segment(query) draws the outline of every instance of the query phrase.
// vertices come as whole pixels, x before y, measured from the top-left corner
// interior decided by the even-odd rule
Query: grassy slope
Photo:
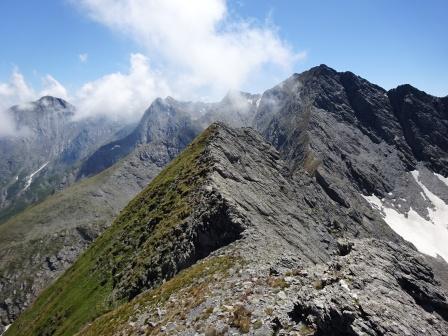
[[[78,335],[89,336],[110,336],[118,333],[129,334],[132,332],[129,322],[141,308],[147,311],[154,310],[158,307],[163,305],[169,299],[171,295],[182,293],[184,297],[193,298],[192,302],[188,303],[187,306],[177,303],[170,313],[166,318],[174,321],[182,318],[183,313],[194,307],[188,305],[198,305],[204,298],[207,293],[207,288],[208,284],[216,280],[215,276],[219,274],[219,279],[225,278],[227,270],[241,262],[238,258],[230,256],[215,256],[202,261],[182,271],[173,278],[154,289],[146,291],[131,301],[122,305],[110,312],[103,315],[80,331]],[[164,333],[157,327],[147,329],[146,335],[160,335]]]
[[[31,307],[23,313],[7,332],[7,336],[18,335],[22,336],[55,335],[72,335],[88,322],[124,302],[124,299],[112,300],[110,296],[112,292],[114,281],[113,274],[126,274],[131,287],[133,281],[138,281],[140,273],[161,244],[168,243],[171,230],[180,225],[190,212],[188,200],[189,192],[199,186],[205,169],[199,162],[198,158],[203,151],[211,129],[210,127],[201,135],[139,194],[120,214],[110,228],[105,231],[64,275],[42,293]],[[129,265],[133,266],[129,272]]]
[[[15,241],[18,238],[20,242],[25,237],[32,239],[29,235],[30,231],[30,222],[37,226],[43,226],[39,231],[39,235],[54,217],[64,218],[66,214],[73,214],[75,210],[84,208],[92,204],[88,202],[88,194],[97,189],[101,185],[105,183],[116,167],[113,167],[93,177],[89,178],[71,186],[62,192],[50,196],[44,201],[38,204],[29,207],[24,211],[0,225],[0,243],[5,244],[11,241]]]

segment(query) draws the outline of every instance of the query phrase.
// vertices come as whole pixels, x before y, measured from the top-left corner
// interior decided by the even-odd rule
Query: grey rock
[[[337,257],[328,264],[327,272],[332,273],[337,268],[337,280],[317,290],[312,285],[304,286],[299,290],[298,298],[290,315],[293,320],[299,323],[304,323],[315,331],[314,335],[441,335],[448,333],[448,303],[446,293],[440,287],[425,259],[413,250],[393,243],[374,240],[355,241],[351,253],[342,257]]]

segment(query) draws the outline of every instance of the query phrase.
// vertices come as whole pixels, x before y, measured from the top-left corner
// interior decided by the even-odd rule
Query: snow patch
[[[25,191],[26,190],[29,188],[33,180],[33,177],[37,174],[48,165],[49,161],[44,164],[37,170],[30,175],[29,175],[24,188],[23,190]]]
[[[376,195],[366,196],[362,195],[371,205],[374,208],[380,210],[386,223],[397,233],[405,239],[413,243],[420,252],[436,257],[439,256],[448,261],[448,204],[432,193],[419,179],[419,172],[414,170],[411,174],[422,189],[424,197],[432,203],[432,207],[428,208],[429,220],[422,217],[411,207],[409,211],[405,214],[400,213],[394,209],[385,206],[384,201],[380,200]]]
[[[339,282],[342,288],[344,288],[352,297],[356,299],[358,298],[356,293],[352,292],[352,291],[349,287],[347,283],[344,279],[341,279]]]
[[[439,178],[447,187],[448,185],[448,177],[443,177],[442,175],[435,173],[434,173],[438,179]]]
[[[9,325],[5,326],[4,332],[0,335],[0,336],[4,335],[11,325],[10,323]]]
[[[257,99],[255,104],[258,109],[259,106],[261,101],[261,97]]]
[[[415,171],[411,172],[411,173],[416,181],[423,190],[426,199],[430,201],[433,207],[428,208],[429,217],[431,222],[437,226],[440,226],[448,230],[448,205],[441,199],[430,191],[419,179],[419,172]]]

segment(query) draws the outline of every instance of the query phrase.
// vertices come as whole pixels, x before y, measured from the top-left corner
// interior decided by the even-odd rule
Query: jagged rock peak
[[[307,73],[315,75],[334,75],[338,73],[336,70],[330,67],[325,64],[320,64],[320,65],[313,67],[303,73]]]
[[[408,95],[413,95],[418,98],[421,99],[429,98],[429,97],[437,99],[442,99],[448,97],[448,96],[443,97],[439,97],[429,94],[426,92],[415,87],[410,84],[402,84],[393,89],[389,90],[389,93],[394,93],[402,97],[404,97]]]

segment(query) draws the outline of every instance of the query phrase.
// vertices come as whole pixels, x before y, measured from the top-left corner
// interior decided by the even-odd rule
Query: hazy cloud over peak
[[[9,81],[10,82],[0,83],[0,136],[12,136],[24,134],[23,132],[19,132],[13,120],[7,111],[11,106],[18,105],[23,109],[28,109],[32,107],[29,103],[43,96],[55,96],[67,100],[71,100],[71,99],[65,87],[53,77],[48,74],[42,78],[42,85],[40,91],[36,91],[26,80],[18,68],[14,68]]]
[[[305,57],[304,53],[295,53],[287,43],[279,37],[275,27],[267,24],[257,25],[248,20],[234,19],[228,12],[226,0],[192,0],[188,1],[180,0],[82,0],[75,3],[94,20],[134,40],[143,47],[152,58],[156,57],[158,66],[169,84],[178,96],[197,94],[200,89],[203,94],[215,96],[221,95],[228,90],[241,88],[256,73],[258,78],[270,75],[268,68],[276,67],[287,73],[298,59]]]
[[[170,92],[168,86],[160,76],[150,68],[148,59],[143,54],[132,54],[130,57],[130,67],[127,73],[121,73],[119,72],[106,75],[94,81],[84,84],[78,92],[74,101],[78,111],[77,116],[82,117],[92,115],[107,115],[117,118],[124,117],[134,119],[138,118],[154,99],[158,96],[167,96]]]
[[[40,98],[42,96],[52,96],[60,98],[67,100],[70,100],[70,97],[65,87],[53,77],[48,74],[42,79],[43,83],[43,89],[39,94]]]
[[[27,83],[23,75],[15,68],[8,83],[0,83],[0,112],[15,104],[21,104],[37,99],[43,95],[51,95],[68,100],[77,107],[77,118],[95,115],[109,115],[115,118],[137,119],[155,98],[170,95],[178,99],[193,100],[203,99],[220,100],[228,90],[252,88],[251,83],[267,88],[291,72],[293,65],[300,59],[305,57],[305,53],[296,53],[287,42],[280,38],[276,26],[266,23],[257,23],[250,19],[236,18],[229,14],[226,0],[162,0],[82,0],[70,2],[83,14],[125,37],[134,40],[144,52],[130,54],[129,70],[106,74],[70,92],[55,78],[49,74],[42,78],[42,87],[36,91]],[[82,53],[77,56],[82,64],[88,61],[88,53]],[[7,129],[12,129],[8,123]]]

